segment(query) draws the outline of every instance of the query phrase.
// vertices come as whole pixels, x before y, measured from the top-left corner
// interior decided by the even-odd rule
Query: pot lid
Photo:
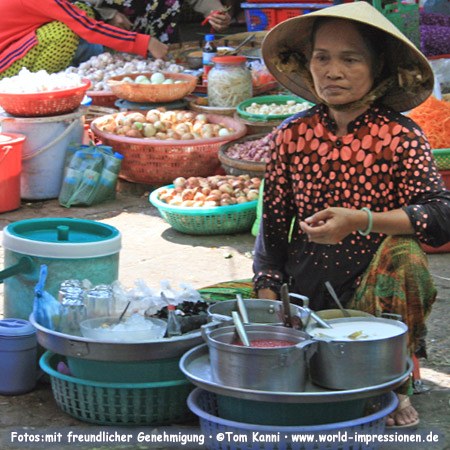
[[[27,255],[60,258],[92,258],[117,253],[121,247],[121,234],[115,227],[102,223],[88,220],[64,218],[47,218],[43,219],[32,219],[14,222],[3,229],[3,245],[6,249]]]
[[[27,320],[10,318],[6,319],[0,320],[0,336],[23,336],[36,334],[36,330]]]

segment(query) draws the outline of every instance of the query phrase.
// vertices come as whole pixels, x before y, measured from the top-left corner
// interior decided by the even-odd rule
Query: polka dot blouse
[[[355,232],[336,245],[326,245],[309,242],[306,235],[299,227],[300,221],[328,207],[362,208],[367,207],[376,213],[401,208],[408,214],[418,239],[432,246],[442,245],[450,240],[450,192],[446,190],[433,159],[429,144],[421,129],[410,119],[383,106],[373,107],[350,123],[347,135],[336,137],[336,125],[322,104],[294,116],[280,126],[271,143],[271,153],[266,172],[263,210],[261,226],[255,245],[254,278],[256,290],[270,286],[276,293],[283,282],[291,282],[290,291],[307,295],[312,300],[325,292],[324,281],[329,280],[339,294],[351,293],[385,236],[374,232],[365,237]]]

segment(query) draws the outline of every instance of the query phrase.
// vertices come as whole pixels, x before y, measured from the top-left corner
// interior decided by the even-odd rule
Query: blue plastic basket
[[[106,425],[134,426],[143,425],[166,425],[185,422],[194,419],[186,403],[187,398],[194,386],[187,379],[173,381],[142,383],[119,383],[92,381],[62,374],[55,370],[59,361],[64,361],[64,357],[48,351],[40,358],[40,366],[50,377],[53,394],[57,405],[66,413],[80,420],[87,422]]]
[[[377,450],[379,443],[361,444],[350,439],[346,442],[319,442],[319,437],[328,434],[347,433],[352,437],[358,434],[378,435],[385,433],[385,417],[397,407],[398,403],[397,396],[391,392],[375,397],[371,401],[376,412],[355,420],[323,425],[307,426],[274,426],[258,425],[227,420],[218,417],[217,396],[213,393],[197,388],[191,392],[188,398],[188,405],[192,412],[199,417],[201,430],[205,437],[205,443],[209,450],[268,450]],[[253,438],[253,432],[270,435],[279,435],[279,442],[266,442],[262,444]],[[292,436],[300,434],[314,435],[315,442],[293,443]],[[238,440],[226,439],[219,441],[215,438],[218,434],[231,432],[230,436],[239,436]],[[277,404],[274,403],[274,414],[277,414]],[[307,403],[303,407],[308,408]]]
[[[187,207],[173,206],[159,200],[159,194],[163,189],[172,188],[174,185],[168,185],[155,190],[150,195],[150,201],[159,211],[162,217],[175,229],[183,233],[197,235],[229,234],[249,231],[254,223],[256,216],[257,201],[253,201],[245,203],[227,206],[207,207]]]

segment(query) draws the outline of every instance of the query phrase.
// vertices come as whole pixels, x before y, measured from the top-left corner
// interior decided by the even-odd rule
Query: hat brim
[[[327,17],[343,19],[360,22],[382,30],[386,35],[386,51],[385,60],[391,74],[397,74],[398,65],[416,64],[423,75],[424,82],[416,92],[409,92],[398,87],[389,90],[382,98],[382,102],[397,111],[407,111],[417,106],[426,100],[433,91],[434,78],[432,69],[427,59],[403,33],[375,8],[363,0],[325,8],[311,13],[289,19],[277,25],[268,33],[263,42],[262,49],[262,55],[268,69],[278,82],[293,93],[313,103],[320,102],[309,89],[300,73],[295,71],[289,72],[281,70],[277,67],[282,52],[296,51],[308,56],[310,49],[310,42],[314,21],[319,17]]]

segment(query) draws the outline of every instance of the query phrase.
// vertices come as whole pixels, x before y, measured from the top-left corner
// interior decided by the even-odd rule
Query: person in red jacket
[[[33,72],[43,69],[50,73],[61,71],[68,67],[73,60],[79,46],[85,46],[86,42],[103,46],[122,52],[137,54],[143,57],[166,58],[169,47],[151,36],[125,30],[94,19],[94,11],[84,3],[77,3],[73,4],[66,0],[1,0],[0,5],[0,78],[15,76],[24,67]],[[97,47],[97,53],[101,52],[103,47]]]

